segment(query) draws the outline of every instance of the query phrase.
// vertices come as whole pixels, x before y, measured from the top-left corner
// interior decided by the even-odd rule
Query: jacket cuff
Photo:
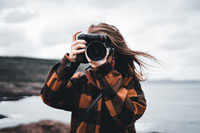
[[[60,62],[62,64],[66,64],[69,63],[67,62],[72,63],[72,59],[69,57],[69,53],[66,53],[63,57]]]
[[[107,75],[110,71],[111,73],[112,68],[112,64],[111,63],[107,61],[107,62],[97,67],[92,69],[94,72],[94,76],[95,76],[99,77]]]
[[[60,62],[60,66],[57,71],[59,79],[63,77],[64,77],[68,78],[74,74],[80,64],[81,63],[79,63],[72,61],[72,59],[70,58],[68,53],[66,53],[63,58],[62,58]]]

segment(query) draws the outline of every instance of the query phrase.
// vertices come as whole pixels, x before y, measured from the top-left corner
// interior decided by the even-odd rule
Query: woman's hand
[[[108,55],[109,55],[109,51],[107,48],[107,52],[106,55],[102,60],[96,61],[91,60],[88,56],[86,52],[85,50],[85,53],[86,57],[88,61],[93,68],[97,67],[105,63],[106,63]]]
[[[74,33],[72,37],[72,43],[70,52],[69,56],[74,62],[77,56],[77,54],[79,54],[85,52],[86,44],[85,46],[86,42],[85,40],[76,40],[76,35],[82,32],[83,31],[79,31],[75,33]]]

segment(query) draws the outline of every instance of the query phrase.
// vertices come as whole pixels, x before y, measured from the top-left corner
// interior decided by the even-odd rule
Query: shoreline
[[[9,132],[16,133],[22,132],[33,133],[48,133],[46,132],[51,133],[56,133],[54,132],[60,133],[69,133],[69,124],[64,123],[59,121],[53,120],[42,120],[38,122],[34,122],[27,124],[21,124],[16,126],[3,128],[0,129],[0,132],[5,133],[11,133]]]
[[[37,82],[2,82],[1,80],[0,85],[0,102],[3,101],[14,101],[22,99],[26,96],[38,96],[40,95],[40,91],[42,87],[43,83]]]

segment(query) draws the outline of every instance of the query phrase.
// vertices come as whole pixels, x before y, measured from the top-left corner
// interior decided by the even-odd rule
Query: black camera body
[[[112,49],[111,41],[110,40],[107,35],[103,34],[98,34],[94,33],[96,34],[81,34],[77,35],[77,39],[80,40],[85,40],[87,42],[86,47],[86,52],[89,58],[94,61],[98,61],[102,59],[106,56],[107,50],[108,47],[109,49],[109,54],[111,53]],[[88,63],[87,59],[86,58],[85,53],[82,53],[77,55],[76,62],[83,63]]]

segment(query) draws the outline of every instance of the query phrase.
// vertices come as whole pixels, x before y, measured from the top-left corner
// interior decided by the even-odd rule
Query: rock
[[[69,133],[69,125],[66,124],[58,121],[50,120],[43,120],[36,123],[33,123],[25,125],[23,124],[13,127],[6,128],[0,129],[0,133]]]
[[[0,119],[6,118],[8,117],[0,114]]]
[[[1,101],[18,100],[24,97],[25,96],[31,96],[36,95],[37,97],[40,93],[40,89],[41,90],[43,84],[42,83],[34,82],[12,82],[14,83],[8,82],[0,82],[0,101]]]

